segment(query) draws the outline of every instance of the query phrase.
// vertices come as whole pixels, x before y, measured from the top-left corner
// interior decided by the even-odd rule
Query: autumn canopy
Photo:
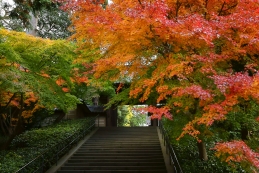
[[[4,56],[0,57],[0,65],[6,71],[0,72],[1,86],[7,85],[1,88],[2,99],[7,93],[26,92],[29,98],[26,105],[39,99],[39,103],[46,103],[51,108],[57,105],[61,108],[66,109],[64,99],[72,103],[77,103],[77,98],[67,93],[74,88],[73,82],[92,84],[96,81],[95,86],[102,86],[107,81],[119,84],[116,96],[111,99],[108,105],[131,104],[144,103],[150,105],[146,109],[151,113],[153,118],[165,117],[171,119],[178,117],[188,119],[188,123],[184,124],[178,140],[189,134],[201,143],[207,138],[207,134],[213,134],[216,126],[222,128],[221,122],[240,119],[240,130],[252,131],[259,128],[259,117],[257,110],[259,103],[259,1],[253,0],[113,0],[109,3],[105,0],[52,0],[63,5],[63,9],[68,11],[71,16],[72,24],[70,28],[73,34],[69,41],[77,44],[77,52],[73,52],[75,45],[58,40],[54,41],[37,39],[23,34],[11,33],[0,29],[0,43],[5,43],[0,46],[0,51]],[[251,149],[243,140],[221,141],[215,146],[216,156],[223,156],[224,160],[231,163],[236,162],[248,163],[250,171],[257,172],[259,168],[259,149]],[[78,68],[71,68],[72,60],[74,65],[82,62],[85,72]],[[53,93],[62,93],[63,97],[54,97]],[[13,86],[8,84],[9,80],[16,81]],[[47,90],[47,94],[39,90]],[[26,45],[32,49],[26,50]],[[124,87],[125,82],[130,87]],[[19,75],[12,75],[14,71]],[[51,79],[51,83],[47,83],[48,79]],[[27,65],[31,70],[26,70]]]
[[[160,104],[159,108],[151,106],[147,109],[157,118],[164,116],[172,118],[178,114],[190,116],[190,122],[186,124],[180,137],[188,134],[200,140],[203,134],[201,127],[209,128],[214,123],[227,119],[230,112],[238,112],[241,107],[249,107],[249,102],[259,102],[259,75],[258,71],[259,43],[259,1],[247,0],[159,0],[114,0],[109,5],[103,0],[78,0],[74,1],[66,1],[63,8],[73,11],[72,17],[74,35],[71,38],[77,40],[80,50],[95,49],[103,56],[93,59],[88,59],[88,63],[92,63],[95,77],[116,82],[130,79],[130,88],[121,93],[114,99],[114,103],[119,102],[129,103],[135,99],[155,105]],[[258,156],[253,155],[257,160],[252,166],[259,167]],[[130,97],[119,98],[125,96],[125,92]],[[84,59],[83,54],[78,60]]]

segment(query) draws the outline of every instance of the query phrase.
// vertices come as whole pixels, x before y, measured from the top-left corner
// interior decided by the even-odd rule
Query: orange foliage
[[[25,107],[23,107],[22,115],[25,119],[30,118],[33,114],[34,112],[43,107],[37,104],[38,99],[33,92],[26,92],[24,95],[24,99],[23,101],[25,105]],[[2,93],[2,99],[5,99],[1,101],[3,102],[1,103],[8,103],[10,99],[11,99],[9,107],[15,107],[19,109],[21,109],[21,105],[20,104],[21,102],[20,93],[16,93],[16,94],[12,99],[13,94],[9,92],[5,92],[7,93]],[[24,110],[27,106],[27,108],[31,106],[33,106],[33,109],[29,108],[29,110]]]
[[[67,87],[65,87],[66,83],[66,81],[64,79],[60,78],[57,80],[56,79],[56,84],[60,86],[62,90],[62,91],[67,92],[69,92],[71,90]]]
[[[69,89],[69,88],[64,87],[63,86],[62,91],[67,92],[71,91]]]
[[[200,131],[195,128],[200,125],[210,126],[216,121],[226,120],[228,112],[232,111],[233,107],[239,104],[241,100],[256,99],[259,103],[259,77],[258,68],[259,36],[258,32],[259,2],[246,0],[178,0],[174,1],[164,0],[159,1],[153,0],[115,0],[109,5],[103,8],[103,1],[81,0],[59,0],[66,3],[65,7],[73,11],[72,20],[75,33],[71,39],[77,40],[79,49],[83,51],[92,48],[99,50],[100,57],[94,59],[92,71],[95,77],[116,81],[129,76],[131,83],[129,97],[134,98],[139,98],[140,103],[149,100],[154,100],[158,103],[166,101],[165,105],[159,108],[149,107],[148,111],[158,118],[162,116],[171,117],[171,109],[177,108],[176,112],[187,112],[195,106],[196,111],[190,121],[184,128],[181,137],[187,133],[198,139]],[[197,101],[197,106],[193,103]]]
[[[64,85],[66,82],[66,81],[61,78],[60,77],[57,81],[56,79],[56,84],[60,86]]]
[[[40,74],[44,77],[50,78],[48,77],[50,77],[49,74],[44,73]]]
[[[259,169],[259,153],[256,153],[249,148],[243,141],[231,141],[233,142],[218,143],[214,148],[215,151],[216,149],[216,156],[223,158],[225,159],[223,160],[234,166],[236,166],[232,163],[234,162],[248,163],[247,164],[250,170],[251,168],[251,166],[255,168],[252,169],[254,173],[256,173]]]
[[[73,74],[73,78],[71,79],[72,81],[77,83],[78,84],[83,84],[81,83],[87,84],[89,83],[88,74],[89,74],[89,69],[87,69],[91,67],[89,67],[85,64],[82,65],[84,65],[84,69],[83,70],[78,68],[74,68],[72,72]],[[84,71],[88,71],[88,72],[86,72]]]
[[[30,106],[31,103],[35,103],[38,99],[38,98],[34,96],[36,95],[32,92],[27,92],[25,95],[26,100],[25,98],[24,103],[28,106]]]
[[[199,104],[204,113],[200,120],[196,123],[210,125],[216,120],[223,120],[228,111],[230,111],[232,106],[238,104],[238,98],[241,97],[247,99],[251,96],[259,100],[258,95],[256,92],[258,86],[256,76],[252,77],[245,73],[234,73],[230,65],[219,67],[220,63],[236,60],[248,53],[253,56],[258,48],[259,43],[258,34],[259,23],[256,21],[259,14],[259,3],[255,1],[237,0],[219,0],[197,1],[187,0],[168,1],[124,0],[126,1],[115,0],[104,9],[102,5],[105,1],[92,1],[88,0],[66,1],[62,0],[59,2],[66,2],[64,8],[74,9],[73,26],[76,31],[72,38],[77,40],[81,50],[91,47],[98,47],[103,55],[94,62],[94,73],[95,77],[116,80],[121,77],[126,76],[131,76],[133,82],[130,93],[131,97],[136,98],[141,95],[140,102],[146,101],[152,92],[156,91],[158,95],[157,102],[174,97],[184,97],[188,95],[192,97],[201,100]],[[205,87],[200,85],[199,81],[192,81],[194,77],[198,72],[213,80],[218,90],[209,88],[213,85]],[[167,81],[175,77],[179,82],[178,86],[169,86]],[[216,102],[213,97],[219,94],[225,95],[225,100],[220,100]],[[216,41],[221,42],[225,45],[220,48],[220,53],[215,52],[217,48]],[[255,61],[251,65],[247,64],[247,67],[254,70],[259,62]],[[148,71],[153,65],[155,68],[149,76],[146,76]],[[85,77],[79,78],[76,81],[87,81]],[[222,68],[225,72],[216,71],[216,68]]]
[[[22,115],[24,119],[28,119],[32,117],[34,115],[32,114],[39,110],[43,108],[44,108],[44,107],[38,104],[35,104],[33,107],[33,109],[25,110],[22,112]]]

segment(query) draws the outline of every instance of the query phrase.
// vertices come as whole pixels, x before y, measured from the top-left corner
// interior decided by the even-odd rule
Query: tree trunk
[[[10,134],[10,131],[7,125],[6,124],[5,118],[1,115],[0,116],[0,123],[1,131],[2,135],[7,136]]]
[[[38,13],[36,10],[35,13],[30,12],[29,15],[30,15],[30,19],[29,22],[31,26],[28,29],[26,33],[31,35],[33,36],[37,36],[37,32],[38,18]]]
[[[16,126],[12,133],[10,135],[6,143],[2,146],[1,147],[0,149],[3,150],[9,149],[8,148],[10,145],[15,136],[19,135],[20,134],[25,131],[24,120],[22,116],[23,109],[24,105],[23,98],[23,93],[21,93],[20,108],[18,115],[18,121]]]
[[[37,36],[37,30],[38,20],[38,16],[35,16],[31,11],[30,15],[31,19],[30,20],[30,26],[31,24],[30,29],[29,27],[26,33],[34,36]]]
[[[243,141],[248,140],[248,137],[249,133],[247,129],[242,129],[241,132],[241,138]]]
[[[199,152],[199,156],[201,160],[206,161],[208,160],[208,158],[206,150],[205,144],[202,140],[202,142],[198,142],[197,144]]]

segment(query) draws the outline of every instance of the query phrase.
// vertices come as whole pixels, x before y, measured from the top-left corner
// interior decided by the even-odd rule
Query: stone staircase
[[[58,173],[167,173],[165,164],[159,141],[156,127],[100,127],[97,131],[90,139],[86,141],[58,171]]]

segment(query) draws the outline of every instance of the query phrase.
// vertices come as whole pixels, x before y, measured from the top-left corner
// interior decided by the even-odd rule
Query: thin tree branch
[[[221,16],[221,14],[223,11],[223,9],[226,3],[225,4],[225,0],[224,3],[223,3],[219,13],[218,15]]]
[[[138,1],[142,8],[144,8],[143,4],[142,4],[141,0],[138,0]]]
[[[176,5],[176,15],[175,13],[176,17],[177,18],[179,14],[179,10],[182,4],[182,3],[179,2],[179,0],[177,0]]]
[[[5,107],[2,109],[1,108],[0,115],[5,109],[6,111],[6,109],[14,97],[15,97],[16,93],[15,92],[9,100]]]

